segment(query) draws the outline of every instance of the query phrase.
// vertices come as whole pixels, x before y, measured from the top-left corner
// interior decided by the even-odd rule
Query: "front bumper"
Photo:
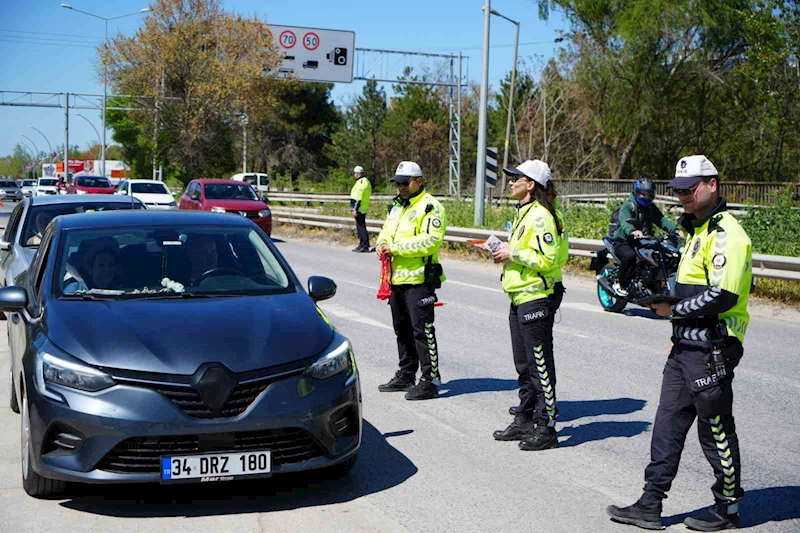
[[[271,383],[241,415],[232,418],[203,420],[190,417],[165,396],[155,390],[129,385],[119,385],[95,394],[80,393],[66,388],[47,385],[66,399],[64,404],[41,396],[34,385],[28,392],[32,438],[32,464],[35,471],[46,478],[89,483],[143,483],[160,481],[158,458],[163,455],[190,455],[198,453],[222,453],[234,451],[254,451],[253,443],[273,452],[272,474],[319,469],[344,461],[356,453],[360,446],[362,428],[360,383],[357,375],[349,379],[341,374],[322,381],[297,374]],[[75,435],[81,439],[73,451],[53,443],[69,441],[64,435]],[[342,432],[344,418],[350,421]],[[175,452],[175,446],[187,451]]]

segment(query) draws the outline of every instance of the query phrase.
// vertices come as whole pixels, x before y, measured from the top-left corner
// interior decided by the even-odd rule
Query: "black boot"
[[[519,445],[519,449],[530,451],[536,451],[554,448],[558,448],[558,442],[555,428],[544,425],[537,425],[533,431],[523,437]]]
[[[521,440],[523,436],[534,430],[535,424],[531,417],[518,412],[515,416],[514,420],[506,429],[493,432],[494,439],[500,441],[508,441]]]
[[[439,398],[438,387],[429,380],[421,379],[416,385],[409,389],[405,396],[405,400],[425,400]]]
[[[740,527],[740,521],[738,513],[734,514],[728,514],[726,506],[717,504],[713,507],[708,509],[697,515],[686,518],[683,523],[690,529],[698,531],[711,532],[719,531],[727,529],[735,529]]]
[[[511,406],[508,411],[510,415],[515,416],[516,416],[518,412],[519,406]]]
[[[639,506],[638,502],[628,507],[620,507],[613,505],[607,507],[607,511],[612,521],[625,524],[634,525],[644,529],[657,530],[665,529],[661,521],[660,512],[646,509]]]
[[[390,381],[384,384],[380,384],[378,388],[380,392],[398,392],[410,390],[415,384],[415,378],[407,376],[398,371]]]

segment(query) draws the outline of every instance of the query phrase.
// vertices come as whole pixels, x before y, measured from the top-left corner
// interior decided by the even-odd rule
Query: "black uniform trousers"
[[[358,212],[355,217],[357,233],[359,239],[359,243],[358,247],[362,249],[370,249],[369,238],[369,234],[366,225],[366,214]]]
[[[520,401],[518,412],[530,417],[539,424],[554,426],[556,417],[556,374],[553,351],[554,300],[552,297],[535,300],[518,305],[510,304],[509,323],[514,363],[518,374],[519,395]]]
[[[619,270],[619,281],[622,288],[626,289],[632,279],[636,262],[636,254],[630,242],[626,240],[615,240],[613,243],[614,251],[620,261]]]
[[[392,294],[389,301],[392,312],[393,324],[397,340],[400,372],[408,378],[415,378],[417,370],[421,369],[421,379],[439,384],[441,379],[439,369],[438,349],[434,325],[434,305],[437,300],[433,288],[425,283],[418,285],[392,285]]]
[[[706,457],[713,469],[716,481],[712,487],[715,502],[728,509],[729,515],[737,512],[738,501],[743,496],[739,447],[732,410],[733,396],[732,385],[734,370],[743,354],[742,346],[736,338],[728,337],[722,349],[726,362],[726,376],[720,379],[713,371],[711,349],[674,344],[664,369],[660,401],[653,428],[651,444],[651,461],[645,472],[645,488],[639,503],[643,508],[661,512],[661,500],[666,496],[676,475],[686,436],[696,417],[699,441]]]

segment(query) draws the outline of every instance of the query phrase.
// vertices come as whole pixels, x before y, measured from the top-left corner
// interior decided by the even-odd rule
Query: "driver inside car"
[[[189,275],[190,285],[197,285],[204,274],[219,267],[219,257],[216,240],[213,235],[203,234],[188,234],[186,241],[186,256],[189,263]]]

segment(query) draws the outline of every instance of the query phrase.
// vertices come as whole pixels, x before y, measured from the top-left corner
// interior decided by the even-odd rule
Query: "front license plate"
[[[270,475],[271,469],[271,451],[252,451],[241,453],[209,454],[186,456],[161,457],[161,483],[228,481],[239,478]]]

